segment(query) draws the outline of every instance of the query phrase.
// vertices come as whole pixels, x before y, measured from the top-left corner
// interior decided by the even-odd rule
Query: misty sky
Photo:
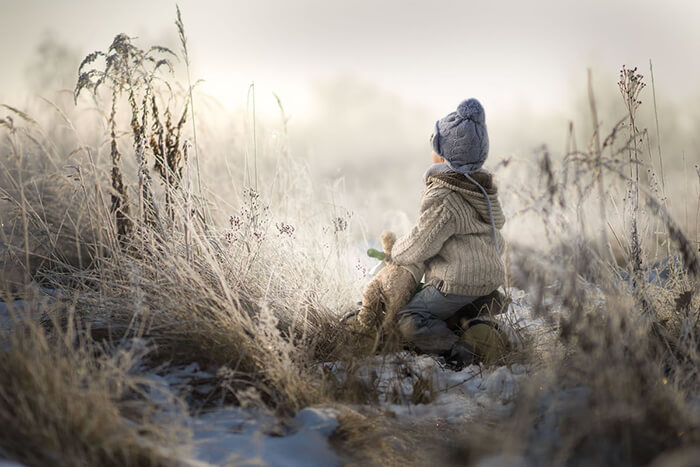
[[[259,89],[277,91],[293,112],[302,113],[310,104],[309,90],[319,81],[338,74],[350,74],[394,92],[409,103],[443,114],[464,97],[478,96],[492,115],[518,106],[540,113],[560,108],[572,85],[584,86],[587,66],[614,77],[621,64],[636,64],[647,71],[649,58],[654,59],[657,87],[677,99],[696,90],[700,71],[700,3],[696,0],[594,0],[584,1],[563,0],[433,1],[365,0],[343,1],[319,0],[180,0],[190,41],[195,77],[206,79],[205,90],[230,108],[243,102],[248,84],[254,79]],[[71,45],[81,57],[93,50],[106,48],[117,32],[138,36],[143,46],[160,42],[177,48],[173,1],[0,0],[0,53],[4,70],[0,74],[0,100],[14,102],[20,96],[27,66],[43,34],[50,29],[56,38]]]

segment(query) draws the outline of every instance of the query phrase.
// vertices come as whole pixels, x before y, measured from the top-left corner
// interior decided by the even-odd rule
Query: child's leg
[[[445,321],[462,307],[474,301],[477,297],[444,294],[432,286],[426,286],[412,298],[410,302],[398,313],[398,326],[403,338],[414,345],[422,351],[432,353],[440,353],[450,350],[459,337],[448,328]]]

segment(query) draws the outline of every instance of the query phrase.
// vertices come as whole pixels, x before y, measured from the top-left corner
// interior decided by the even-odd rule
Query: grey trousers
[[[414,296],[408,304],[398,312],[398,328],[404,340],[412,344],[420,350],[425,352],[438,354],[449,350],[458,339],[457,335],[448,328],[445,321],[451,317],[461,308],[477,299],[477,297],[441,293],[435,286],[426,286]]]

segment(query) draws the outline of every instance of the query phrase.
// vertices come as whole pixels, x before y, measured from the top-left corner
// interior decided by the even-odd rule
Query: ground
[[[175,395],[187,392],[204,397],[212,392],[212,383],[215,375],[201,369],[196,361],[188,365],[151,367],[145,362],[138,368],[150,382],[151,397],[162,405],[163,412],[178,419],[192,431],[191,442],[182,444],[175,456],[192,465],[252,464],[256,462],[276,466],[324,466],[345,464],[348,454],[338,447],[337,437],[342,418],[351,412],[364,419],[382,420],[401,436],[387,435],[387,441],[400,451],[410,451],[415,442],[422,446],[414,461],[429,459],[445,446],[445,439],[458,439],[470,422],[476,419],[502,420],[511,414],[522,382],[528,377],[528,366],[519,363],[488,367],[473,365],[456,372],[436,358],[405,351],[368,359],[353,375],[372,388],[376,395],[376,403],[320,406],[304,408],[291,418],[279,418],[263,408],[220,405],[216,409],[188,410],[176,401]],[[532,317],[524,292],[517,292],[508,312],[497,318],[508,330],[516,348],[525,334],[543,330],[545,323]],[[0,302],[0,326],[8,330],[14,319],[41,319],[40,313],[28,314],[24,309],[26,303],[20,300],[8,304]],[[319,371],[331,372],[341,379],[347,377],[344,362],[327,362],[320,365]],[[50,290],[42,290],[42,301],[55,300]],[[145,346],[146,342],[134,339],[129,346]]]

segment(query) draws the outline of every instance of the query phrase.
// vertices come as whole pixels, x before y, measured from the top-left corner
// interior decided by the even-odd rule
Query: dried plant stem
[[[695,279],[696,285],[700,286],[700,258],[693,244],[685,235],[680,227],[667,210],[655,197],[648,193],[646,198],[647,204],[652,212],[661,218],[668,230],[670,239],[675,241],[678,245],[688,274]]]
[[[191,241],[190,237],[191,235],[190,230],[191,188],[190,166],[189,161],[189,144],[186,140],[183,145],[183,155],[186,174],[185,181],[186,179],[186,185],[184,205],[185,210],[184,219],[184,235],[186,255],[186,260],[189,265],[191,258]]]
[[[254,157],[254,162],[255,184],[255,188],[257,192],[258,186],[258,180],[257,157],[257,140],[256,117],[256,112],[255,89],[254,81],[252,84],[252,103],[253,125],[253,135]]]
[[[682,152],[683,167],[684,179],[685,189],[685,193],[689,193],[687,163],[686,158],[685,151]],[[684,202],[684,210],[685,222],[686,230],[689,231],[689,227],[688,204],[688,199],[686,198]]]
[[[288,124],[289,118],[286,114],[281,99],[277,94],[273,92],[273,97],[275,98],[280,114],[280,118],[283,126],[284,136],[284,142],[281,149],[283,157],[281,162],[279,158],[278,161],[275,172],[275,177],[273,183],[278,182],[278,190],[282,189],[285,182],[284,181],[288,175],[290,167],[290,156],[289,143]],[[286,216],[288,212],[288,207],[289,197],[280,195],[280,198],[284,200],[283,203],[284,203],[282,212]],[[280,170],[281,163],[285,166]]]
[[[592,74],[590,67],[587,71],[588,79],[588,96],[594,134],[595,154],[597,171],[596,176],[598,188],[601,229],[600,233],[601,237],[602,245],[609,253],[612,260],[614,261],[614,253],[607,234],[607,219],[605,202],[606,200],[603,167],[601,162],[602,158],[602,153],[600,137],[600,126],[598,118],[597,107],[593,89]]]
[[[29,229],[27,213],[28,209],[27,206],[23,175],[23,152],[20,140],[16,136],[16,129],[12,133],[12,145],[17,165],[18,173],[18,182],[20,197],[23,235],[24,255],[24,262],[25,266],[24,271],[24,283],[28,285],[31,280],[30,262]]]
[[[191,80],[190,63],[187,42],[187,38],[185,32],[184,25],[181,18],[181,13],[178,5],[176,5],[176,14],[177,16],[176,25],[178,29],[179,36],[183,51],[188,83],[188,91],[193,133],[193,143],[195,155],[195,164],[197,173],[198,193],[201,201],[203,198],[199,158],[194,104],[193,95],[193,88]]]
[[[649,63],[650,75],[651,79],[654,110],[655,121],[657,142],[657,148],[660,165],[662,188],[664,197],[666,197],[665,181],[662,152],[661,147],[660,128],[658,116],[657,104],[655,90],[655,84],[653,70],[652,60],[650,58]]]
[[[128,215],[129,211],[126,188],[124,185],[120,168],[120,161],[121,155],[118,148],[116,114],[117,109],[118,91],[113,88],[112,97],[112,104],[109,119],[110,128],[111,150],[112,167],[111,171],[112,187],[110,212],[115,215],[117,232],[119,243],[123,244],[124,240],[131,230],[131,225]]]
[[[252,124],[253,138],[254,178],[254,188],[256,192],[258,189],[258,181],[257,158],[257,145],[256,122],[256,113],[255,90],[255,84],[253,81],[249,87],[248,94],[249,103],[252,107]]]
[[[195,162],[197,174],[198,190],[200,198],[203,198],[202,190],[201,177],[197,139],[197,135],[194,104],[190,74],[189,66],[189,62],[187,62],[188,89],[192,124],[193,136],[193,143],[195,155]]]
[[[695,227],[696,238],[695,238],[697,246],[700,248],[700,165],[695,164],[695,168],[697,173],[698,179],[698,193],[696,206]]]
[[[631,249],[633,277],[632,282],[634,289],[640,287],[643,283],[641,276],[642,268],[642,252],[638,226],[639,208],[639,192],[640,188],[639,169],[640,164],[637,140],[639,132],[636,126],[635,118],[638,107],[641,103],[639,99],[639,94],[645,85],[642,81],[642,75],[636,73],[637,68],[628,69],[623,66],[620,75],[619,88],[628,111],[630,139],[632,140],[632,145],[628,147],[630,170],[630,178],[634,174],[632,182],[634,193],[634,197],[631,230]]]

